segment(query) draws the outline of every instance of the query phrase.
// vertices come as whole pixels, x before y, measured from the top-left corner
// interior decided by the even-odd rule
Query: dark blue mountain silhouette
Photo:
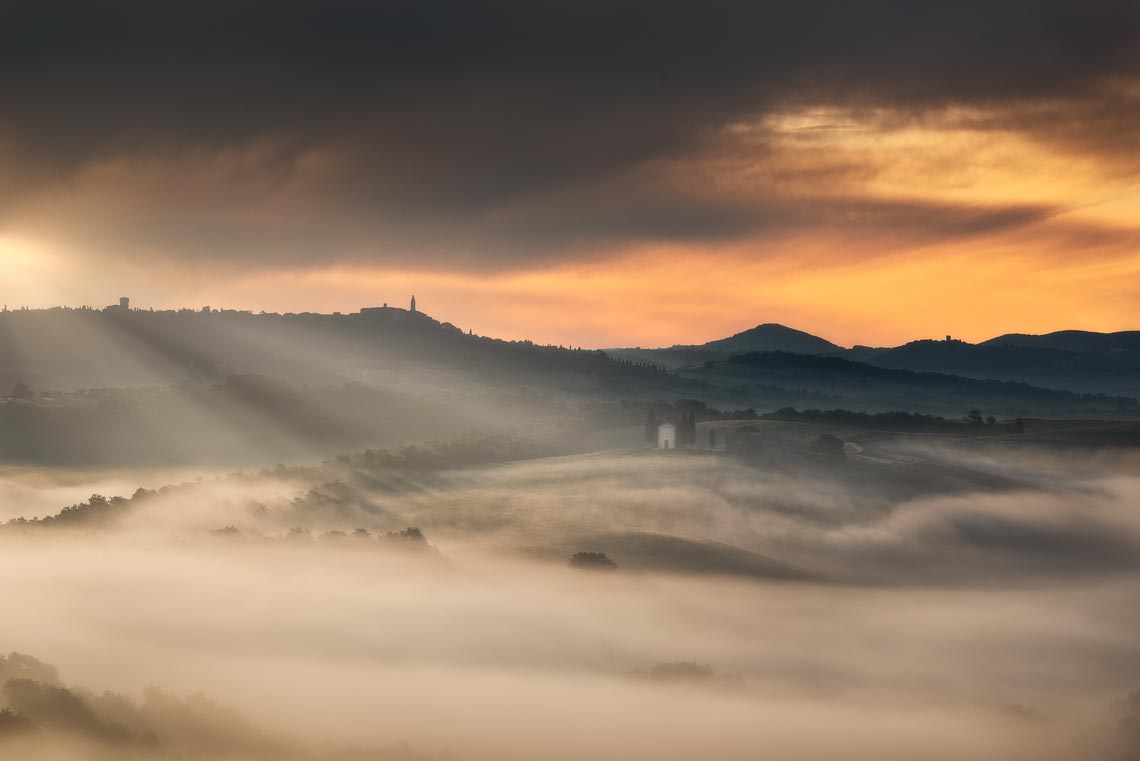
[[[733,353],[744,352],[782,351],[801,354],[824,354],[840,351],[840,347],[820,337],[775,323],[764,323],[729,337],[704,343],[700,348],[716,351]]]

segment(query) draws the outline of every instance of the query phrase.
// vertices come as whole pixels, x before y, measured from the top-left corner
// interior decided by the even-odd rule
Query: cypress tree
[[[647,444],[655,445],[657,442],[657,432],[658,422],[654,411],[650,409],[647,415],[645,426],[644,437]]]

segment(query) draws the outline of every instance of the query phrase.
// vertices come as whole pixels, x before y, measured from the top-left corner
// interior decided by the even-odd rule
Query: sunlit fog
[[[1140,749],[1140,645],[1137,641],[1140,552],[1140,450],[1132,448],[1136,425],[1102,411],[1083,421],[1048,418],[1057,404],[1088,415],[1110,396],[1045,394],[988,380],[985,410],[953,418],[939,413],[958,400],[931,393],[913,414],[888,411],[898,390],[879,380],[853,382],[840,399],[852,409],[762,411],[793,396],[839,401],[839,394],[762,382],[743,390],[707,379],[721,361],[737,384],[736,356],[677,370],[611,353],[507,343],[460,334],[415,311],[334,318],[92,311],[0,314],[0,324],[85,321],[85,347],[104,341],[124,353],[109,371],[78,350],[58,356],[49,336],[10,356],[7,368],[50,386],[38,393],[22,380],[3,404],[8,463],[0,472],[0,571],[6,576],[1,742],[22,758],[383,759],[676,758],[1024,759],[1132,758]],[[282,336],[303,373],[277,366],[253,350],[223,360],[232,329],[284,331],[282,322],[314,320],[341,342]],[[146,359],[162,354],[183,363],[197,330],[215,331],[185,379]],[[123,338],[156,320],[183,324],[176,337]],[[28,332],[12,330],[8,346],[22,347]]]
[[[0,761],[1140,761],[1140,1],[840,0],[279,2],[56,0],[0,6]]]

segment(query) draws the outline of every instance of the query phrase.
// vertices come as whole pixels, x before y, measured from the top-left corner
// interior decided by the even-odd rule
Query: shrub
[[[577,552],[570,559],[570,563],[571,567],[593,570],[616,570],[617,564],[606,555],[600,552],[590,552]]]

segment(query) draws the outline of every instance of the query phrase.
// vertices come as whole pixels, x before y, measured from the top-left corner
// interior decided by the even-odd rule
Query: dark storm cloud
[[[888,109],[903,120],[955,104],[983,109],[990,119],[1083,149],[1135,157],[1136,109],[1118,103],[1140,75],[1140,8],[1134,3],[915,3],[911,2],[703,3],[595,2],[217,3],[42,3],[7,11],[0,29],[0,157],[8,179],[0,182],[0,220],[14,221],[29,190],[67,181],[99,162],[119,162],[129,177],[154,162],[173,168],[160,185],[179,198],[178,174],[197,163],[262,144],[273,148],[240,170],[257,176],[256,190],[220,180],[198,200],[197,215],[172,227],[193,227],[176,239],[167,225],[123,224],[152,247],[239,251],[331,248],[358,250],[375,241],[417,249],[459,247],[491,262],[511,264],[593,243],[726,238],[831,213],[830,209],[807,212],[784,200],[695,199],[687,187],[657,188],[640,173],[660,162],[679,162],[700,152],[725,125],[783,108],[818,105]],[[1037,219],[1038,211],[961,209],[939,207],[932,235]],[[137,204],[161,220],[163,194],[142,183]],[[933,213],[920,203],[910,212],[901,204],[886,216],[918,226]],[[315,154],[335,156],[314,178],[297,169]],[[235,206],[288,218],[284,222],[233,216]],[[291,205],[274,196],[285,188]]]

